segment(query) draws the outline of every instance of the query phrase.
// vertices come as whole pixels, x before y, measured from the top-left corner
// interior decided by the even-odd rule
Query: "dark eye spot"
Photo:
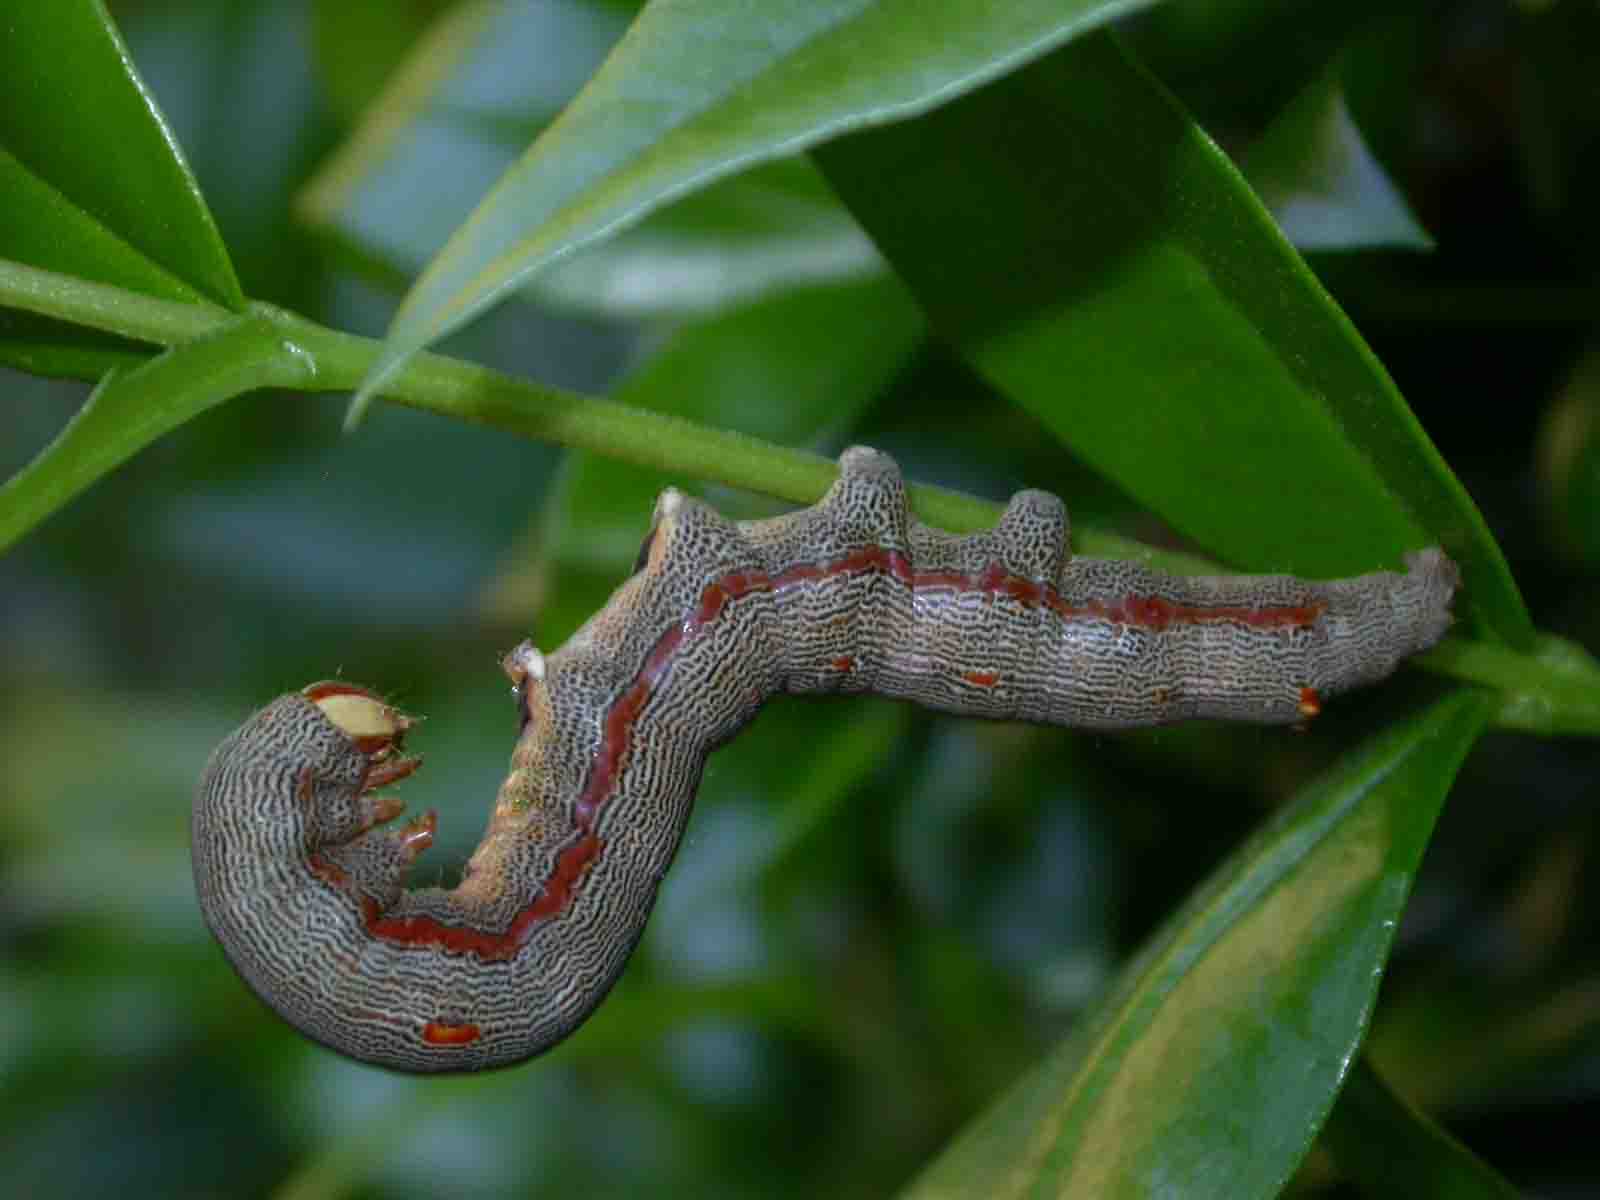
[[[653,525],[643,541],[636,557],[632,570],[632,574],[638,574],[645,566],[648,561],[654,541],[660,526]]]
[[[519,717],[519,735],[526,730],[532,719],[531,712],[527,703],[527,686],[525,682],[518,682],[512,689],[515,704]]]

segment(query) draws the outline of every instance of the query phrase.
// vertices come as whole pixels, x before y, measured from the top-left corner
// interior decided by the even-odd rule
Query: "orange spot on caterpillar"
[[[432,1045],[449,1046],[470,1044],[480,1038],[480,1028],[475,1024],[452,1024],[430,1021],[423,1028],[421,1036],[424,1041]]]
[[[834,669],[843,672],[850,672],[854,667],[856,659],[852,656],[841,656],[832,660],[831,665]]]
[[[1316,689],[1309,687],[1301,687],[1298,700],[1297,710],[1301,716],[1309,719],[1320,714],[1322,707],[1320,696]]]
[[[967,682],[975,686],[985,688],[992,688],[998,684],[1000,677],[998,673],[987,671],[968,671],[963,673],[962,678]]]

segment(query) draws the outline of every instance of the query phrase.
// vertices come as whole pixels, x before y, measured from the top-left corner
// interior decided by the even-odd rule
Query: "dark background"
[[[641,507],[619,543],[552,538],[538,515],[564,470],[560,451],[416,413],[380,409],[356,437],[340,436],[341,399],[258,393],[192,422],[108,477],[0,559],[0,1190],[7,1194],[398,1195],[545,1193],[874,1195],[893,1189],[1061,1032],[1125,956],[1210,866],[1317,767],[1431,686],[1414,674],[1319,721],[1315,737],[1212,727],[1106,738],[958,722],[875,702],[775,704],[743,740],[714,759],[688,839],[640,955],[601,1018],[548,1060],[483,1079],[419,1083],[347,1063],[298,1039],[244,991],[203,929],[191,894],[186,827],[193,782],[216,740],[268,697],[331,673],[372,684],[427,719],[420,741],[429,765],[404,791],[411,808],[438,807],[443,834],[420,877],[449,879],[476,841],[516,727],[496,658],[530,630],[551,647],[625,569],[649,515]],[[1600,171],[1600,11],[1592,3],[1433,4],[1370,36],[1346,77],[1361,128],[1438,244],[1434,253],[1322,253],[1311,261],[1369,340],[1500,539],[1539,626],[1600,649],[1600,361],[1593,348]],[[1371,1044],[1391,1081],[1538,1195],[1592,1195],[1600,1184],[1600,973],[1595,948],[1597,754],[1588,742],[1493,735],[1473,754],[1447,807],[1408,915]],[[379,333],[417,260],[295,219],[295,199],[441,4],[175,2],[113,5],[135,58],[195,169],[247,291],[352,332]],[[866,410],[812,437],[824,453],[859,439],[891,450],[911,477],[1000,497],[1025,484],[1061,491],[1074,512],[1156,541],[1164,535],[1018,413],[972,427],[974,405],[998,406],[950,354],[925,344],[902,362]],[[1204,5],[1180,5],[1127,31],[1132,45],[1227,147],[1243,149],[1326,51],[1309,16],[1297,41],[1206,21]],[[671,323],[514,302],[445,348],[550,383],[601,392],[649,357]],[[5,372],[0,469],[13,472],[55,433],[88,389]],[[1313,1156],[1299,1187],[1328,1188],[1327,1162]],[[600,24],[626,19],[625,6],[598,4]],[[551,44],[553,64],[590,51]]]

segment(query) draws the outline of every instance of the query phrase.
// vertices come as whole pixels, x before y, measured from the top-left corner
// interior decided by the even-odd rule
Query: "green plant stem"
[[[44,270],[0,258],[0,304],[149,343],[165,346],[194,339],[216,329],[235,315],[227,309],[207,303],[186,303],[164,300],[74,276]]]
[[[431,353],[419,355],[382,390],[392,402],[676,474],[713,481],[799,503],[814,502],[837,474],[833,462],[820,456],[654,412],[530,383],[475,364]],[[161,346],[171,346],[211,333],[236,315],[218,307],[170,302],[0,259],[0,304],[49,316]],[[360,384],[381,350],[380,342],[326,328],[285,310],[258,303],[251,309],[284,333],[285,347],[311,369],[299,387],[309,391],[351,391]],[[919,515],[930,523],[961,533],[992,525],[1001,509],[994,502],[941,488],[913,484],[911,494]],[[1195,556],[1155,551],[1133,540],[1102,531],[1080,530],[1076,540],[1081,551],[1097,555],[1143,558],[1170,570],[1195,572],[1216,569]]]
[[[1491,688],[1500,696],[1500,707],[1494,718],[1494,726],[1542,735],[1591,735],[1600,730],[1600,670],[1583,648],[1552,635],[1540,634],[1531,653],[1522,653],[1501,645],[1451,638],[1411,661],[1430,672]]]
[[[659,413],[530,383],[478,365],[423,352],[386,384],[382,394],[392,402],[684,476],[713,481],[802,504],[817,500],[836,476],[835,463],[817,455]],[[1600,730],[1600,676],[1586,656],[1567,654],[1529,656],[1483,643],[1452,640],[1414,661],[1437,674],[1493,687],[1505,698],[1496,725],[1539,733],[1593,733]],[[0,304],[163,346],[185,343],[219,330],[238,315],[209,304],[185,305],[0,259]],[[279,332],[301,390],[346,392],[357,387],[378,357],[380,342],[332,330],[273,306],[255,303],[253,314]],[[962,533],[994,524],[1001,506],[979,497],[925,485],[911,485],[911,498],[922,520]],[[1193,555],[1159,550],[1102,530],[1075,528],[1075,551],[1086,555],[1137,559],[1176,573],[1213,573],[1217,566]]]

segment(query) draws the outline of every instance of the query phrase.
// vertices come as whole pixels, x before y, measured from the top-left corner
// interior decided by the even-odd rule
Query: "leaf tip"
[[[359,428],[372,404],[385,386],[404,366],[410,357],[409,351],[395,354],[386,349],[369,369],[353,396],[343,422],[343,431],[347,434],[353,434]]]
[[[346,412],[342,425],[343,433],[350,434],[356,432],[363,420],[373,397],[372,389],[367,385],[355,393]]]

